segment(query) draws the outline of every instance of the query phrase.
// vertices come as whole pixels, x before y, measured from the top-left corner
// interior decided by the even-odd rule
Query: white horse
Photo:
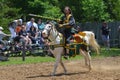
[[[44,29],[42,33],[44,37],[48,37],[52,42],[51,43],[52,45],[56,45],[61,44],[61,37],[63,40],[62,34],[57,31],[54,24],[53,23],[49,23],[47,24],[46,24]],[[64,47],[62,46],[57,46],[59,47],[55,47],[53,51],[51,48],[51,50],[54,55],[56,59],[56,62],[55,62],[53,71],[51,75],[55,75],[55,73],[59,63],[60,63],[64,70],[65,75],[67,73],[66,66],[65,68],[64,64],[62,60],[62,56],[64,53]],[[87,44],[92,47],[93,47],[94,50],[98,53],[99,53],[99,48],[100,48],[98,44],[95,39],[94,33],[90,31],[84,31],[85,35],[86,34],[84,38],[86,42],[86,44]],[[85,61],[85,65],[88,66],[88,67],[90,71],[92,67],[91,64],[91,57],[89,53],[90,52],[82,49],[84,48],[80,48],[79,51],[84,57]]]

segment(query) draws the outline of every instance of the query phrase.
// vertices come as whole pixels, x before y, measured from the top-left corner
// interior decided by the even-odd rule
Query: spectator
[[[4,47],[4,41],[2,39],[6,36],[8,35],[6,34],[2,31],[3,29],[4,28],[0,26],[0,49],[3,49]]]
[[[28,34],[26,30],[26,26],[24,25],[22,25],[22,28],[20,32],[19,31],[19,36],[23,39],[25,40],[25,45],[31,44],[32,43],[30,37],[29,39]]]
[[[38,32],[37,33],[37,40],[36,44],[40,44],[38,45],[43,48],[46,41],[45,40],[42,35],[40,31]]]
[[[27,22],[26,27],[26,31],[29,31],[31,26],[34,26],[36,29],[37,31],[38,29],[37,23],[35,23],[35,19],[33,18],[31,18],[31,20]]]
[[[37,43],[36,42],[37,34],[36,28],[33,26],[31,26],[30,29],[30,31],[28,31],[30,39],[31,39],[33,44]]]
[[[45,25],[40,18],[38,21],[38,28],[41,32],[43,30]]]
[[[38,25],[37,23],[38,27],[39,33],[38,31],[39,37],[42,37],[42,34],[41,34],[43,30],[45,25],[42,21],[40,18],[38,21]]]
[[[22,19],[17,19],[19,20],[15,20],[9,23],[8,25],[11,35],[10,41],[11,40],[16,37],[16,28],[18,25],[22,25]]]
[[[8,25],[11,35],[10,41],[11,40],[16,37],[15,26],[16,28],[16,22],[14,20],[12,23],[11,21]]]
[[[29,39],[28,34],[26,30],[26,26],[23,24],[21,27],[21,29],[17,36],[14,38],[15,45],[18,47],[20,47],[21,46],[20,41],[21,39],[25,40],[25,44],[27,47],[27,45],[32,43],[30,37]]]
[[[18,19],[18,23],[22,25],[23,24],[23,20],[22,19]]]
[[[109,50],[110,46],[109,40],[110,42],[109,33],[111,31],[106,22],[104,21],[102,25],[101,32],[102,39],[105,47],[106,47],[106,50]]]
[[[7,34],[6,34],[2,31],[3,29],[4,28],[0,26],[0,41],[2,41],[3,37],[7,36]]]
[[[22,28],[22,24],[20,20],[18,20],[17,23],[17,25],[15,29],[16,35],[18,35]]]

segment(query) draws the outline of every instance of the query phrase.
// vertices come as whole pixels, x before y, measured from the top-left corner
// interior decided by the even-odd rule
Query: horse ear
[[[53,26],[55,25],[51,22],[48,23],[51,24]]]
[[[59,25],[57,22],[53,21],[50,22],[56,27],[60,26]]]

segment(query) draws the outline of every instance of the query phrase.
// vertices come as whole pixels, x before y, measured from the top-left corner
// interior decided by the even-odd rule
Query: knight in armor
[[[64,41],[65,47],[67,43],[68,45],[69,41],[68,40],[70,39],[68,39],[72,34],[72,28],[76,27],[75,26],[75,20],[72,14],[72,11],[71,10],[67,5],[64,9],[63,14],[64,12],[64,16],[62,16],[60,22],[59,23],[59,27],[60,27],[62,31],[60,32],[63,34],[64,38]],[[65,51],[64,57],[66,60],[68,56],[66,55],[68,54],[66,48],[64,49]]]

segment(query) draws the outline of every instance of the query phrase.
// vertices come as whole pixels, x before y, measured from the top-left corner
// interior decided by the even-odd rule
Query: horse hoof
[[[52,73],[51,75],[50,73],[50,76],[54,76],[56,75]]]
[[[64,74],[65,76],[67,73],[67,71],[65,71]]]
[[[89,67],[89,73],[92,69],[92,67]]]

